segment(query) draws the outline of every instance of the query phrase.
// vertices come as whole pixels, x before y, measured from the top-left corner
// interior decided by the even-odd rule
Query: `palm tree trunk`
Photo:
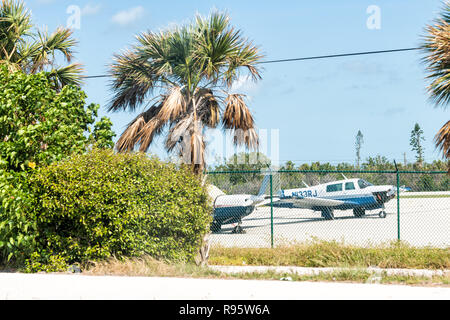
[[[191,165],[193,166],[193,170],[196,175],[201,175],[203,171],[204,167],[203,162],[204,164],[204,149],[203,136],[199,127],[200,124],[198,120],[197,109],[197,102],[195,98],[195,92],[192,99],[193,111],[193,130],[191,138],[191,146],[190,150],[191,154],[190,158],[191,160]]]

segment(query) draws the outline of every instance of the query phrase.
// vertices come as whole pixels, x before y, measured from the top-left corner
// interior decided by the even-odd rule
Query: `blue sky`
[[[448,119],[448,111],[434,107],[427,97],[425,75],[420,53],[414,51],[400,53],[272,64],[264,65],[262,80],[256,84],[244,80],[235,86],[249,97],[249,105],[255,117],[257,128],[267,130],[269,137],[272,130],[278,130],[280,143],[278,159],[282,163],[289,160],[299,163],[317,161],[334,163],[355,161],[355,138],[359,129],[364,135],[364,143],[361,152],[363,158],[379,155],[402,162],[405,151],[409,162],[415,159],[409,143],[410,133],[416,122],[423,128],[425,139],[425,160],[430,161],[441,158],[434,146],[432,137]],[[206,16],[213,8],[225,11],[230,15],[232,24],[243,31],[244,35],[261,48],[266,60],[412,47],[418,46],[425,27],[436,18],[442,6],[441,0],[377,0],[262,1],[104,1],[26,0],[27,7],[32,10],[34,23],[40,27],[48,26],[49,32],[60,25],[66,26],[70,15],[67,11],[72,4],[78,6],[82,13],[80,29],[74,29],[78,43],[76,59],[83,64],[87,75],[105,74],[114,54],[134,44],[134,35],[147,30],[158,30],[174,24],[181,24],[192,19],[197,12]],[[101,104],[100,116],[107,115],[113,120],[115,132],[119,135],[136,114],[122,113],[108,114],[106,110],[111,94],[108,79],[88,79],[83,87],[88,96],[88,101]],[[380,29],[369,29],[366,23],[370,16],[366,10],[371,4],[380,7]],[[210,157],[230,154],[229,150],[223,151],[227,143],[211,141]],[[167,156],[162,147],[163,139],[157,139],[149,151],[163,158]],[[271,156],[270,139],[267,155]]]

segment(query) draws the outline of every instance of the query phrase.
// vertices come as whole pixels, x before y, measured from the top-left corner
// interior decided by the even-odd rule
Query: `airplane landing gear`
[[[222,226],[220,222],[214,221],[213,221],[211,225],[210,230],[214,233],[220,232]]]
[[[322,217],[326,219],[324,220],[334,220],[334,215],[333,210],[329,209],[323,209],[325,210],[321,211]]]
[[[386,218],[385,206],[383,202],[382,209],[383,210],[379,213],[379,217],[384,219],[385,218]]]
[[[234,234],[245,234],[246,232],[240,225],[239,223],[237,226],[235,226],[232,232]]]
[[[353,210],[353,213],[355,217],[363,217],[365,214],[365,210],[360,208],[357,208]]]

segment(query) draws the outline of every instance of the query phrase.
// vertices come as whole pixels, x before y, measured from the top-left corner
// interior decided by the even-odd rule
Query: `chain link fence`
[[[448,247],[450,243],[450,177],[447,172],[399,171],[293,171],[269,171],[209,172],[207,180],[211,197],[214,201],[214,220],[212,226],[212,244],[224,247],[273,247],[291,245],[313,240],[336,241],[359,246],[371,246],[386,245],[397,240],[416,246]]]

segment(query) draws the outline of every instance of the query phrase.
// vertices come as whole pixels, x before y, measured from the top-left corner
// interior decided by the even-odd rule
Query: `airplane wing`
[[[339,200],[335,200],[331,199],[306,197],[304,198],[291,197],[291,198],[284,200],[284,202],[289,202],[294,203],[294,204],[303,208],[307,208],[322,207],[336,207],[344,204],[346,202]]]
[[[271,199],[270,198],[266,198],[265,200],[255,205],[255,207],[258,207],[267,205],[271,203]],[[273,197],[272,199],[272,203],[279,201],[280,201],[280,198],[276,197]]]

